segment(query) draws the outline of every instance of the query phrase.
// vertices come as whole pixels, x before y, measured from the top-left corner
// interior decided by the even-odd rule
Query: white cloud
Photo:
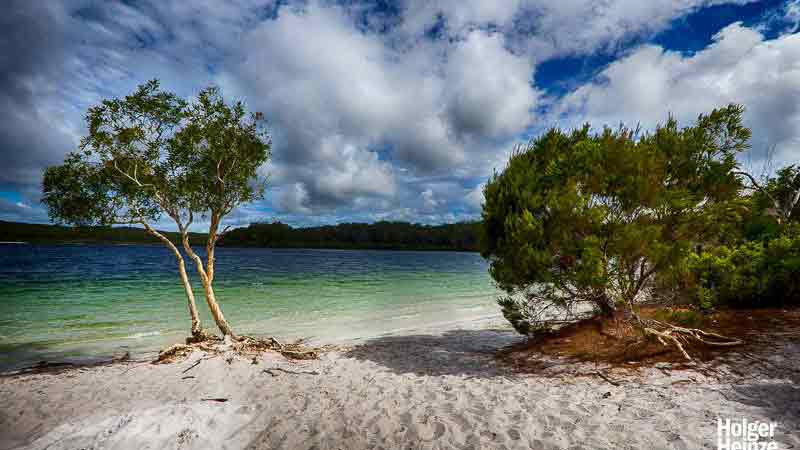
[[[276,165],[280,174],[275,181],[279,184],[301,181],[308,189],[309,205],[328,207],[351,205],[363,196],[392,197],[395,193],[395,165],[402,164],[406,174],[428,173],[465,165],[470,152],[482,152],[485,139],[510,138],[529,126],[537,95],[530,83],[532,65],[525,57],[511,53],[503,44],[502,36],[477,30],[452,45],[439,42],[424,43],[400,50],[388,45],[384,36],[364,33],[356,28],[346,9],[313,5],[297,10],[282,9],[277,20],[264,22],[245,36],[238,64],[223,74],[224,84],[238,86],[237,92],[244,92],[253,107],[264,111],[274,125]]]
[[[757,151],[767,146],[776,146],[778,159],[797,158],[800,141],[800,75],[800,35],[784,35],[768,41],[757,31],[737,23],[724,28],[715,36],[713,44],[694,55],[686,56],[655,46],[645,46],[609,66],[592,83],[585,85],[563,99],[556,112],[574,124],[585,119],[598,126],[602,124],[615,125],[622,121],[632,125],[640,123],[647,128],[665,120],[668,111],[685,123],[694,119],[698,114],[732,102],[744,104],[748,108],[745,119],[753,131],[753,144]]]
[[[311,209],[306,206],[308,199],[308,193],[304,185],[298,182],[284,187],[278,195],[276,203],[277,209],[282,212],[305,214],[311,213]]]
[[[422,210],[428,212],[432,212],[436,210],[437,206],[441,203],[435,199],[432,189],[425,189],[420,195],[422,199]]]
[[[724,3],[743,4],[753,0],[572,0],[514,0],[490,2],[478,0],[405,0],[401,32],[415,37],[431,29],[443,20],[446,33],[452,36],[461,36],[477,28],[493,27],[503,32],[515,47],[526,49],[533,60],[537,61],[556,56],[591,53],[599,49],[612,50],[634,37],[655,33],[664,29],[675,19],[705,6]]]
[[[506,136],[523,130],[531,121],[530,109],[536,105],[537,95],[531,85],[533,68],[530,59],[509,53],[504,47],[502,35],[473,31],[449,53],[445,74],[447,97],[446,102],[451,123],[458,134],[476,134],[480,136]]]
[[[468,206],[474,210],[479,211],[482,209],[483,204],[485,200],[483,190],[485,186],[485,183],[481,183],[467,193],[465,197],[465,202]]]
[[[746,0],[559,0],[516,0],[493,2],[474,0],[403,0],[400,17],[360,17],[366,7],[311,0],[279,6],[271,0],[200,1],[158,1],[91,3],[28,2],[13,0],[2,23],[9,39],[0,42],[0,111],[3,151],[14,155],[0,182],[23,194],[21,203],[35,206],[43,167],[58,162],[83,133],[83,110],[102,98],[124,95],[148,78],[160,78],[164,87],[187,97],[212,81],[221,85],[227,98],[245,99],[250,109],[264,111],[273,137],[273,162],[261,171],[272,175],[268,203],[284,216],[318,222],[355,219],[406,218],[431,222],[474,216],[482,201],[481,186],[466,188],[505,164],[513,143],[542,126],[558,121],[568,126],[586,120],[614,125],[621,120],[648,126],[664,119],[669,109],[684,122],[709,109],[734,100],[748,105],[747,122],[753,127],[757,145],[776,144],[785,159],[798,144],[798,37],[786,35],[767,41],[757,30],[735,24],[721,31],[713,45],[692,55],[677,54],[656,46],[627,49],[630,43],[667,28],[674,20],[704,6],[717,3],[741,3]],[[561,99],[548,98],[531,83],[537,64],[552,57],[591,55],[600,50],[622,55],[595,79]],[[774,14],[788,32],[797,28],[799,0],[790,0]],[[258,215],[259,204],[236,211],[238,222]],[[5,206],[8,211],[24,210],[13,203]]]
[[[489,24],[504,25],[509,23],[524,2],[520,0],[489,1],[481,0],[406,0],[403,4],[403,21],[400,29],[405,33],[413,35],[419,34],[434,26],[439,17],[444,17],[446,21],[446,27],[454,34],[472,26]]]

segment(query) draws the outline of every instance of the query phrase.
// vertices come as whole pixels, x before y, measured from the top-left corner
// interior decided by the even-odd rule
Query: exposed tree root
[[[204,342],[209,341],[218,341],[219,337],[205,329],[200,329],[199,331],[195,332],[190,336],[186,338],[186,344],[191,344]]]
[[[318,349],[308,348],[304,345],[302,339],[289,344],[283,344],[273,337],[265,338],[257,338],[249,336],[242,336],[233,344],[233,348],[238,354],[246,355],[268,351],[275,351],[280,353],[285,357],[291,359],[316,359],[320,356]]]
[[[684,347],[685,344],[693,340],[708,346],[732,346],[744,344],[741,340],[729,338],[719,334],[694,328],[688,328],[677,326],[651,319],[641,319],[637,314],[633,314],[645,335],[652,335],[663,345],[668,346],[668,341],[672,343],[681,353],[687,361],[692,361],[691,357]],[[708,340],[709,337],[720,340]]]
[[[302,339],[285,345],[274,338],[260,338],[249,336],[239,336],[235,338],[228,336],[220,338],[203,330],[201,333],[197,333],[191,337],[187,338],[187,344],[175,344],[161,351],[154,363],[167,363],[182,360],[195,350],[200,350],[212,355],[227,354],[232,358],[236,356],[252,358],[262,353],[270,351],[278,352],[287,359],[297,359],[306,360],[319,358],[320,352],[326,348],[310,348],[305,346]]]

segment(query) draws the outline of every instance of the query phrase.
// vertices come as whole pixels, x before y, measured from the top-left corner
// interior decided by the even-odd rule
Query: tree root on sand
[[[649,335],[653,336],[663,345],[668,346],[670,342],[680,351],[687,361],[692,361],[691,357],[685,349],[683,345],[693,340],[709,346],[732,346],[744,344],[742,340],[731,338],[715,333],[693,328],[686,328],[669,324],[651,319],[642,319],[637,316],[637,319],[645,335]]]
[[[287,344],[283,344],[273,337],[265,338],[257,338],[249,336],[241,336],[237,342],[233,344],[235,350],[240,354],[244,355],[266,351],[275,351],[280,353],[285,357],[289,359],[299,359],[303,360],[318,359],[319,355],[321,349],[306,347],[303,339]]]
[[[200,329],[199,331],[195,332],[190,336],[186,338],[186,344],[192,344],[204,342],[209,341],[216,341],[220,340],[219,337],[205,329]]]
[[[243,336],[220,338],[204,330],[188,338],[186,344],[175,344],[161,351],[154,363],[169,363],[184,359],[195,350],[200,350],[211,355],[232,354],[228,356],[254,357],[259,354],[270,351],[279,352],[284,358],[305,360],[318,359],[321,352],[327,348],[312,348],[305,346],[302,339],[285,345],[273,337],[263,338]]]

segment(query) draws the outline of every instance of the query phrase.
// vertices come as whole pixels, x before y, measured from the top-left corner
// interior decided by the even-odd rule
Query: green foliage
[[[42,202],[47,206],[50,216],[55,222],[82,225],[106,225],[138,223],[156,220],[164,213],[172,215],[188,204],[172,187],[178,185],[184,170],[173,163],[168,154],[170,140],[183,120],[186,103],[173,94],[160,91],[159,83],[154,80],[140,86],[133,94],[121,99],[105,100],[88,110],[86,117],[88,133],[81,141],[80,150],[70,154],[62,165],[48,168],[44,174]]]
[[[698,328],[702,327],[704,320],[703,314],[697,311],[690,309],[682,309],[674,310],[666,309],[657,311],[654,315],[655,319],[660,321],[669,323],[688,328]]]
[[[180,226],[190,223],[192,213],[216,215],[218,221],[238,204],[260,198],[264,190],[264,181],[258,178],[257,169],[268,160],[270,145],[264,131],[259,126],[260,114],[247,115],[243,103],[225,104],[217,88],[205,88],[191,104],[172,93],[162,91],[156,79],[139,86],[131,95],[118,99],[108,99],[89,109],[86,115],[88,133],[81,141],[80,150],[70,154],[62,165],[48,168],[44,176],[42,200],[54,222],[81,225],[107,225],[151,222],[166,214]]]
[[[546,302],[571,311],[578,303],[587,303],[608,313],[616,302],[631,303],[656,273],[668,271],[690,253],[693,241],[714,231],[707,219],[706,212],[737,194],[741,184],[732,171],[737,165],[735,155],[747,148],[750,131],[741,125],[742,107],[733,105],[700,116],[694,126],[680,129],[673,118],[650,134],[639,135],[638,130],[623,128],[592,134],[588,125],[569,134],[555,128],[513,154],[506,169],[492,178],[486,186],[482,236],[482,255],[491,261],[490,273],[500,287],[513,296],[523,295],[526,309],[507,302],[503,306],[507,318],[521,314],[530,325],[540,320],[531,316],[532,305]]]
[[[798,304],[800,291],[800,281],[796,281],[800,275],[800,225],[797,220],[795,198],[800,190],[800,170],[794,164],[778,170],[773,176],[762,181],[762,189],[744,191],[745,195],[733,199],[726,203],[726,209],[736,214],[709,214],[709,221],[715,222],[725,231],[717,241],[703,242],[682,267],[683,274],[678,283],[691,301],[701,308],[710,309],[719,306],[733,306],[748,307]]]
[[[258,170],[269,158],[271,145],[265,131],[259,126],[263,119],[260,113],[247,114],[243,102],[236,102],[230,105],[225,102],[217,88],[211,87],[200,92],[196,101],[185,112],[187,124],[178,131],[170,143],[169,161],[186,171],[177,184],[177,191],[188,198],[193,211],[207,211],[212,215],[225,216],[237,205],[262,198],[267,180],[258,176]]]
[[[721,305],[746,307],[753,307],[800,304],[800,233],[796,229],[769,240],[750,241],[731,247],[721,245],[693,255],[689,261],[690,284],[693,300],[701,307],[706,309]]]

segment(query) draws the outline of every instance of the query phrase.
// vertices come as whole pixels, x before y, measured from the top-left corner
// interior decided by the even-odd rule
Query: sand
[[[552,360],[549,368],[535,374],[519,374],[497,362],[495,350],[520,340],[513,332],[486,330],[455,330],[441,334],[380,337],[354,348],[326,353],[317,361],[291,362],[271,352],[253,360],[213,357],[197,352],[184,361],[156,366],[144,360],[52,373],[17,375],[0,379],[0,449],[364,449],[369,448],[404,449],[689,449],[716,448],[717,417],[776,422],[776,440],[779,449],[800,448],[800,392],[797,359],[800,349],[796,340],[777,341],[774,351],[745,358],[733,358],[717,366],[673,371],[666,365],[636,370],[602,369],[609,381],[596,375],[594,365]]]

